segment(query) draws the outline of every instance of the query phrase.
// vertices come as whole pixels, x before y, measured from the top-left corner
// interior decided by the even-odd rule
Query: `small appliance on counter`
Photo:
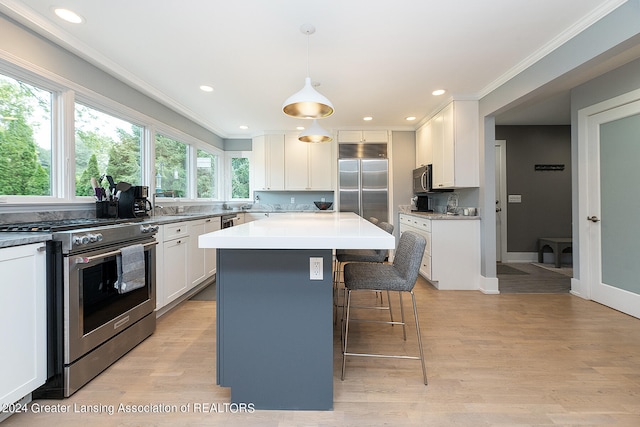
[[[412,198],[413,205],[415,205],[414,209],[412,205],[412,210],[419,212],[433,212],[432,199],[425,195],[417,195]]]
[[[149,188],[146,186],[132,186],[127,190],[121,192],[118,201],[118,218],[130,218],[147,217],[152,208],[150,201],[148,200]]]

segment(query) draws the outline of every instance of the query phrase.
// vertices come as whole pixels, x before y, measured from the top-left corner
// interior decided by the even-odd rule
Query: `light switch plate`
[[[509,195],[508,196],[508,203],[521,203],[522,201],[522,195],[515,195],[511,194]]]

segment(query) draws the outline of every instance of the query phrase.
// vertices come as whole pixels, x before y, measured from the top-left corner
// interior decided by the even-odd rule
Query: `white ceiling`
[[[301,88],[307,73],[307,45],[308,41],[310,77],[321,84],[317,89],[334,103],[336,113],[320,123],[327,129],[364,128],[411,129],[450,98],[479,98],[620,4],[622,0],[438,0],[334,0],[314,1],[292,0],[120,0],[101,1],[73,0],[2,0],[1,11],[225,138],[243,138],[268,130],[291,130],[307,121],[286,117],[281,110],[283,100]],[[72,9],[86,19],[83,24],[70,24],[58,19],[51,10],[53,5]],[[568,118],[567,96],[556,95],[556,104]],[[300,32],[301,24],[314,24],[317,33],[308,37]],[[441,87],[448,91],[443,97],[433,97],[430,92]],[[214,87],[213,93],[203,93],[198,87],[204,84]],[[417,116],[416,122],[406,122],[406,116]],[[372,122],[363,122],[363,116],[373,116]],[[240,124],[249,126],[248,130],[239,129]],[[549,113],[549,105],[540,110]]]

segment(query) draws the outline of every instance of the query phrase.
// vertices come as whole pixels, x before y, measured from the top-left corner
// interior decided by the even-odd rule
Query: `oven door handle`
[[[75,263],[79,264],[83,264],[115,255],[119,255],[121,252],[120,250],[116,250],[89,257],[79,257],[75,258]],[[147,243],[142,246],[146,249],[148,247],[157,245],[159,243],[156,241]]]

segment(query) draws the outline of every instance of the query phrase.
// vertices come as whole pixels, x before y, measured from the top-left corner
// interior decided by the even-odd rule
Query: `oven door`
[[[65,364],[70,364],[90,351],[151,313],[155,310],[155,240],[146,240],[138,243],[144,244],[145,262],[145,286],[126,293],[119,293],[114,286],[117,279],[117,257],[123,245],[111,246],[102,249],[80,254],[71,254],[65,257],[65,309],[64,326]]]
[[[221,229],[230,228],[234,226],[238,224],[235,223],[240,219],[236,216],[231,216],[233,217],[222,217],[221,222]]]

